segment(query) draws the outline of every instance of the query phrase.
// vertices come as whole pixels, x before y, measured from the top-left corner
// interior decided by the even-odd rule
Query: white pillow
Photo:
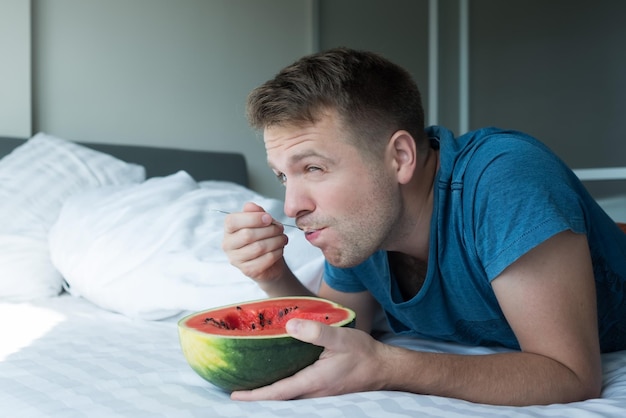
[[[0,220],[0,282],[0,300],[13,301],[22,301],[54,296],[61,292],[63,278],[50,262],[47,238],[49,229],[55,221],[66,198],[85,189],[106,185],[144,181],[145,175],[143,167],[126,163],[106,154],[92,150],[72,142],[41,133],[40,132],[0,160]]]
[[[246,201],[254,201],[263,206],[279,220],[287,221],[282,213],[282,202],[263,197],[241,186],[226,182],[203,182],[201,187],[186,173],[182,171],[170,176],[150,179],[139,185],[119,186],[88,190],[67,200],[57,221],[49,233],[50,248],[53,264],[64,274],[70,293],[83,297],[102,307],[128,316],[146,319],[162,319],[186,311],[200,310],[220,305],[267,297],[256,284],[229,263],[221,247],[223,232],[224,215],[211,209],[238,211]],[[323,265],[323,254],[306,241],[301,231],[288,227],[289,244],[285,253],[286,261],[311,289],[316,290],[321,280]]]

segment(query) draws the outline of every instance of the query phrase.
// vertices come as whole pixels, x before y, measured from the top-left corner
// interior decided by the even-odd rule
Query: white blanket
[[[68,292],[81,296],[104,308],[130,316],[148,319],[161,319],[187,311],[195,311],[226,304],[267,297],[254,282],[230,264],[221,248],[223,233],[224,214],[214,210],[239,211],[246,201],[255,201],[282,222],[292,222],[283,215],[281,201],[264,197],[233,183],[212,181],[199,184],[186,173],[182,171],[169,176],[148,179],[145,183],[94,188],[74,195],[66,200],[60,214],[49,235],[50,252],[53,263],[66,280]],[[307,287],[316,292],[321,280],[323,265],[323,253],[306,241],[301,230],[286,227],[289,243],[285,250],[286,261]]]

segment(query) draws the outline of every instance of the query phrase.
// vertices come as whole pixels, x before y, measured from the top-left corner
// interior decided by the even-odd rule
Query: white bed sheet
[[[184,359],[179,344],[175,319],[152,321],[134,319],[104,310],[84,299],[66,295],[30,303],[0,303],[0,412],[5,417],[318,417],[490,417],[624,417],[626,413],[626,351],[604,355],[604,398],[565,405],[535,406],[521,408],[481,405],[452,399],[395,392],[369,392],[307,400],[244,403],[231,401],[227,394],[213,387],[194,373]],[[492,352],[486,348],[471,348],[395,337],[388,340],[397,344],[427,350],[481,354]]]

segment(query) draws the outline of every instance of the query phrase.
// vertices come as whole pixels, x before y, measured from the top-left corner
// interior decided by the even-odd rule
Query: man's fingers
[[[295,374],[293,377],[287,378],[270,385],[247,391],[235,391],[231,393],[231,399],[239,401],[279,400],[286,400],[295,399],[308,391],[309,382],[298,379]]]
[[[246,202],[242,208],[243,212],[257,212],[262,213],[261,220],[262,224],[265,226],[272,224],[273,220],[272,216],[266,212],[264,208],[260,206],[253,202]]]
[[[323,396],[331,394],[335,395],[352,391],[358,391],[365,387],[363,379],[364,375],[371,374],[371,363],[361,361],[364,357],[362,348],[368,345],[364,338],[372,339],[369,335],[354,329],[333,327],[316,321],[300,319],[290,319],[286,325],[287,332],[293,337],[324,348],[319,360],[290,377],[278,381],[270,385],[249,391],[236,391],[231,394],[231,399],[245,401],[298,399]],[[343,380],[351,374],[349,385],[345,386]],[[354,371],[360,368],[366,372]]]
[[[245,202],[242,209],[245,212],[264,212],[265,210],[260,206],[253,202]]]

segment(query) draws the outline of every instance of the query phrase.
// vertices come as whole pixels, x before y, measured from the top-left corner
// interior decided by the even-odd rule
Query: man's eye
[[[321,169],[320,167],[314,166],[308,166],[307,169],[307,171],[311,172],[320,171]]]

